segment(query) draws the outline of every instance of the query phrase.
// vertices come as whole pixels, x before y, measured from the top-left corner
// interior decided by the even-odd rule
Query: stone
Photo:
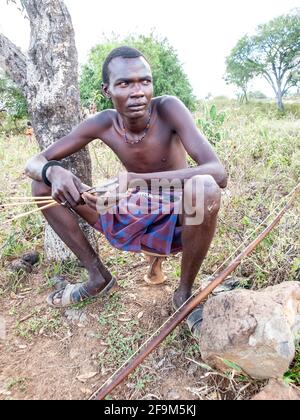
[[[240,289],[220,294],[209,299],[204,306],[203,319],[199,343],[202,359],[209,365],[224,371],[229,369],[224,360],[234,363],[250,376],[258,379],[281,378],[288,369],[295,356],[295,344],[300,341],[300,282],[286,282],[260,291],[244,290]]]
[[[81,310],[72,309],[68,309],[65,311],[65,315],[69,321],[76,322],[78,322],[84,326],[88,323],[88,319],[86,314]]]
[[[27,263],[28,264],[32,266],[36,265],[39,261],[39,254],[35,251],[31,251],[22,255],[21,259]]]
[[[24,261],[21,259],[17,259],[13,261],[12,261],[10,265],[8,267],[9,270],[12,271],[19,273],[30,273],[32,270],[32,268],[30,264],[25,261]]]
[[[290,385],[286,384],[282,381],[272,379],[266,387],[258,394],[251,399],[254,400],[300,400],[300,389]]]
[[[169,391],[167,395],[167,399],[170,400],[178,400],[180,399],[180,395],[177,390],[173,389]]]

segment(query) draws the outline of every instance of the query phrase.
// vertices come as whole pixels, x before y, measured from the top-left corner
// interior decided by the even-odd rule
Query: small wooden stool
[[[162,268],[162,262],[168,257],[163,255],[153,253],[146,251],[142,252],[146,255],[150,265],[147,273],[144,277],[144,281],[149,285],[158,285],[162,284],[167,280],[167,276],[163,273]]]

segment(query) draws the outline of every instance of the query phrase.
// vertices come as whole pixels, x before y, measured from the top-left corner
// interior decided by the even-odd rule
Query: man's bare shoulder
[[[113,109],[109,109],[102,111],[95,114],[86,119],[86,122],[97,125],[100,127],[98,128],[108,129],[110,128],[113,122],[116,117],[116,111]]]
[[[116,111],[112,109],[108,109],[97,113],[89,117],[82,122],[78,127],[78,133],[83,136],[92,139],[104,138],[113,125],[113,123],[116,118]]]
[[[157,113],[164,122],[168,124],[176,131],[179,127],[187,123],[191,124],[191,114],[183,102],[178,98],[174,96],[165,95],[157,98]]]
[[[163,95],[165,96],[161,96],[154,99],[157,109],[157,111],[160,115],[165,116],[177,110],[178,108],[185,107],[185,106],[180,99],[174,96],[168,95]]]

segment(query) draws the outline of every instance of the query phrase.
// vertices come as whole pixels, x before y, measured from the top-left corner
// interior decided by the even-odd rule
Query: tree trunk
[[[282,87],[278,86],[278,89],[276,93],[276,97],[278,109],[282,112],[284,112],[284,104],[283,104],[281,88]]]
[[[36,138],[42,151],[57,140],[70,132],[80,121],[80,102],[78,78],[78,62],[74,36],[74,32],[70,16],[63,0],[22,0],[29,18],[31,30],[30,45],[27,57],[5,37],[0,34],[0,64],[8,74],[18,85],[26,96]],[[91,161],[87,148],[63,160],[65,168],[70,170],[86,184],[91,185]],[[59,239],[48,225],[45,231],[45,255],[47,259],[61,260],[73,258],[73,254]],[[84,230],[94,246],[96,242],[90,227],[85,227]]]
[[[244,96],[245,100],[245,103],[248,104],[249,102],[247,94],[247,90],[245,89],[243,89]]]

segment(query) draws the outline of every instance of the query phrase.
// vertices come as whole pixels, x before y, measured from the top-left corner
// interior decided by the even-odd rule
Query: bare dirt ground
[[[5,318],[7,334],[5,341],[0,341],[0,399],[88,399],[114,372],[168,317],[171,312],[170,302],[172,291],[177,283],[173,277],[172,267],[177,257],[172,257],[164,266],[170,280],[160,286],[149,286],[142,280],[148,265],[143,255],[126,254],[107,248],[106,261],[115,269],[119,284],[112,294],[104,299],[97,299],[87,305],[61,311],[50,309],[44,301],[50,291],[48,283],[43,274],[46,268],[43,264],[37,266],[31,274],[26,277],[22,291],[10,294],[10,299],[0,298],[0,315]],[[201,364],[197,342],[193,339],[185,326],[180,326],[156,351],[147,358],[139,369],[109,397],[116,399],[181,399],[185,400],[200,399],[228,399],[245,397],[244,385],[248,396],[256,391],[261,385],[242,378],[236,378],[231,374],[227,376],[213,371]]]

